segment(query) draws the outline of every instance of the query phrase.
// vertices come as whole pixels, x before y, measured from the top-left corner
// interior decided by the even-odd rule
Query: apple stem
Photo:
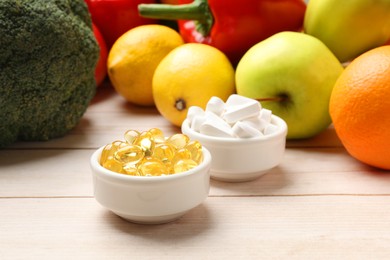
[[[273,101],[280,102],[285,100],[287,98],[280,96],[278,97],[262,98],[257,98],[254,100],[260,101],[258,102],[267,101]]]

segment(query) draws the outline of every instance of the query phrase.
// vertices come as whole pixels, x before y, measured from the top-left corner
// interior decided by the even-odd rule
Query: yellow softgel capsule
[[[123,164],[114,159],[114,157],[113,156],[109,156],[105,161],[102,166],[107,169],[118,173],[123,173]]]
[[[135,164],[142,160],[144,156],[144,152],[142,148],[140,146],[134,145],[128,145],[126,146],[118,149],[114,154],[114,158],[121,163],[124,164],[130,163]]]
[[[165,137],[161,129],[157,128],[152,128],[149,130],[147,131],[151,134],[151,138],[157,145],[157,143],[161,143],[165,142]]]
[[[152,136],[150,132],[146,131],[141,133],[134,144],[140,146],[143,150],[145,154],[145,156],[151,156],[153,152],[155,145],[154,141],[152,140]]]
[[[157,176],[173,174],[179,172],[186,171],[195,167],[203,160],[202,145],[197,141],[191,141],[187,135],[181,134],[175,134],[166,139],[160,128],[152,128],[147,131],[141,132],[134,130],[127,130],[124,135],[125,141],[118,140],[111,143],[104,147],[99,161],[102,166],[112,171],[124,174],[136,176]]]
[[[124,164],[122,168],[123,168],[123,173],[129,175],[135,176],[139,176],[139,173],[138,169],[137,164],[129,163],[125,164]]]
[[[179,160],[175,163],[173,168],[175,173],[184,172],[189,170],[197,166],[198,165],[194,160],[190,159],[182,159],[180,160]]]
[[[175,149],[180,149],[184,147],[189,141],[189,137],[187,135],[181,134],[175,134],[173,135],[167,139],[167,142],[174,145],[177,148]]]
[[[202,146],[198,141],[194,140],[188,142],[188,144],[183,148],[186,149],[191,153],[191,159],[195,161],[196,163],[200,164],[203,160],[203,155]]]
[[[113,149],[112,144],[108,144],[103,148],[100,158],[99,163],[103,166],[108,157],[113,155]]]
[[[172,144],[166,143],[160,143],[155,146],[153,153],[153,157],[158,159],[165,163],[170,162],[171,162],[176,152],[176,148]]]
[[[117,141],[112,142],[113,149],[118,149],[123,147],[127,145],[127,143],[123,141],[119,140],[115,140]]]
[[[134,130],[130,130],[126,131],[124,135],[124,139],[125,139],[127,143],[132,144],[134,144],[139,136],[141,134],[138,131]]]
[[[142,176],[155,176],[168,175],[169,173],[168,169],[167,168],[164,164],[164,163],[157,159],[153,158],[148,158],[150,159],[143,160],[141,164],[138,167],[139,174]]]
[[[174,165],[175,164],[180,160],[187,159],[191,159],[191,155],[190,151],[186,150],[188,149],[183,148],[182,149],[178,149],[175,154],[172,160],[172,164]]]
[[[122,141],[117,140],[109,144],[108,144],[103,148],[99,163],[100,162],[101,165],[103,165],[105,161],[106,161],[108,157],[113,156],[116,151],[120,148],[125,146],[127,144]]]

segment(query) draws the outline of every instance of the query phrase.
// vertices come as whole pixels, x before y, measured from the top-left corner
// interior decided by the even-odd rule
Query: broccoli
[[[94,72],[99,54],[99,48],[92,30],[91,18],[84,0],[0,0],[0,147],[4,147],[18,140],[29,141],[42,141],[63,136],[76,126],[82,117],[95,93],[96,87],[94,77]]]

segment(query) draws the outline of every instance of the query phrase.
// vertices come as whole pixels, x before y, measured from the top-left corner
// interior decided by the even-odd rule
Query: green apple
[[[343,67],[335,56],[321,41],[314,37],[303,33],[295,32],[280,32],[251,47],[241,59],[236,68],[236,82],[237,94],[245,96],[259,100],[264,108],[270,109],[273,113],[285,120],[288,126],[287,139],[297,139],[308,138],[316,135],[328,127],[332,121],[328,111],[331,92],[338,77],[343,71]]]
[[[311,0],[308,4],[304,21],[304,32],[321,40],[338,57],[341,62],[346,62],[352,60],[361,54],[369,50],[384,44],[390,36],[390,0],[355,0],[351,1],[329,0]]]

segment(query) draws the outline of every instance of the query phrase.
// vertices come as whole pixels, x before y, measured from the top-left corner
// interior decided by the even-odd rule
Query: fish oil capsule
[[[115,141],[110,144],[108,144],[103,148],[102,153],[100,159],[100,164],[103,165],[105,161],[106,161],[108,157],[113,156],[113,155],[119,148],[123,146],[124,142],[118,140],[116,141]]]
[[[103,165],[109,156],[112,156],[113,152],[112,151],[113,149],[112,144],[108,144],[103,148],[100,158],[99,162],[103,167]]]
[[[121,148],[117,150],[114,154],[114,158],[119,162],[123,164],[125,164],[130,163],[135,164],[142,160],[144,156],[144,152],[142,148],[140,146],[134,145],[128,145],[126,146]]]
[[[167,170],[169,173],[170,174],[174,173],[174,171],[172,167],[172,163],[173,157],[174,157],[176,152],[176,148],[171,144],[167,143],[160,143],[162,144],[157,144],[154,149],[153,155],[152,156],[157,159],[164,163],[167,168]]]
[[[116,140],[111,143],[113,147],[119,147],[120,145],[123,141],[119,140]]]
[[[138,145],[141,147],[145,154],[145,156],[151,156],[153,152],[155,144],[153,140],[152,141],[152,136],[150,132],[142,132],[139,136],[134,144]]]
[[[180,149],[184,147],[189,141],[189,137],[187,135],[181,134],[175,134],[173,135],[167,139],[167,142],[172,144],[178,149]]]
[[[138,169],[137,164],[129,163],[125,164],[124,164],[122,168],[123,168],[123,173],[129,175],[135,176],[139,176],[139,173]]]
[[[175,173],[173,166],[174,165],[170,162],[165,162],[167,163],[164,163],[166,167],[167,173],[166,175],[170,175]]]
[[[182,172],[191,169],[200,163],[203,159],[202,147],[198,141],[190,141],[188,136],[183,134],[175,134],[168,138],[164,136],[160,128],[153,128],[147,131],[141,132],[134,130],[129,130],[124,133],[125,141],[115,141],[109,144],[104,147],[99,161],[102,166],[112,171],[133,176],[157,176],[173,174],[176,172]]]
[[[193,141],[195,140],[191,141],[183,148],[186,149],[191,153],[191,159],[195,161],[198,165],[199,164],[203,161],[203,156],[202,145],[197,141]]]
[[[132,144],[134,144],[135,143],[137,138],[139,137],[140,133],[138,131],[134,130],[129,130],[125,132],[124,137],[127,143]]]
[[[118,173],[123,173],[123,167],[122,163],[121,163],[116,160],[115,160],[113,156],[109,156],[105,161],[102,166],[107,169]]]
[[[172,144],[168,143],[162,143],[156,145],[153,152],[153,157],[160,160],[164,163],[171,162],[176,153],[176,149]]]
[[[120,140],[115,140],[117,141],[112,142],[112,146],[115,152],[117,149],[118,149],[127,145],[127,143]]]
[[[180,160],[187,159],[191,159],[191,155],[190,151],[186,150],[188,149],[183,148],[178,150],[177,150],[172,160],[172,164],[174,165]]]
[[[167,168],[164,164],[164,163],[157,159],[153,158],[149,158],[142,161],[142,162],[138,167],[139,174],[142,176],[155,176],[168,175],[169,173]]]
[[[161,129],[157,128],[152,128],[149,130],[148,131],[151,135],[151,139],[156,143],[161,143],[165,142],[165,137]]]
[[[184,172],[189,170],[197,166],[198,165],[194,160],[190,159],[179,159],[174,165],[174,171],[175,173]]]

